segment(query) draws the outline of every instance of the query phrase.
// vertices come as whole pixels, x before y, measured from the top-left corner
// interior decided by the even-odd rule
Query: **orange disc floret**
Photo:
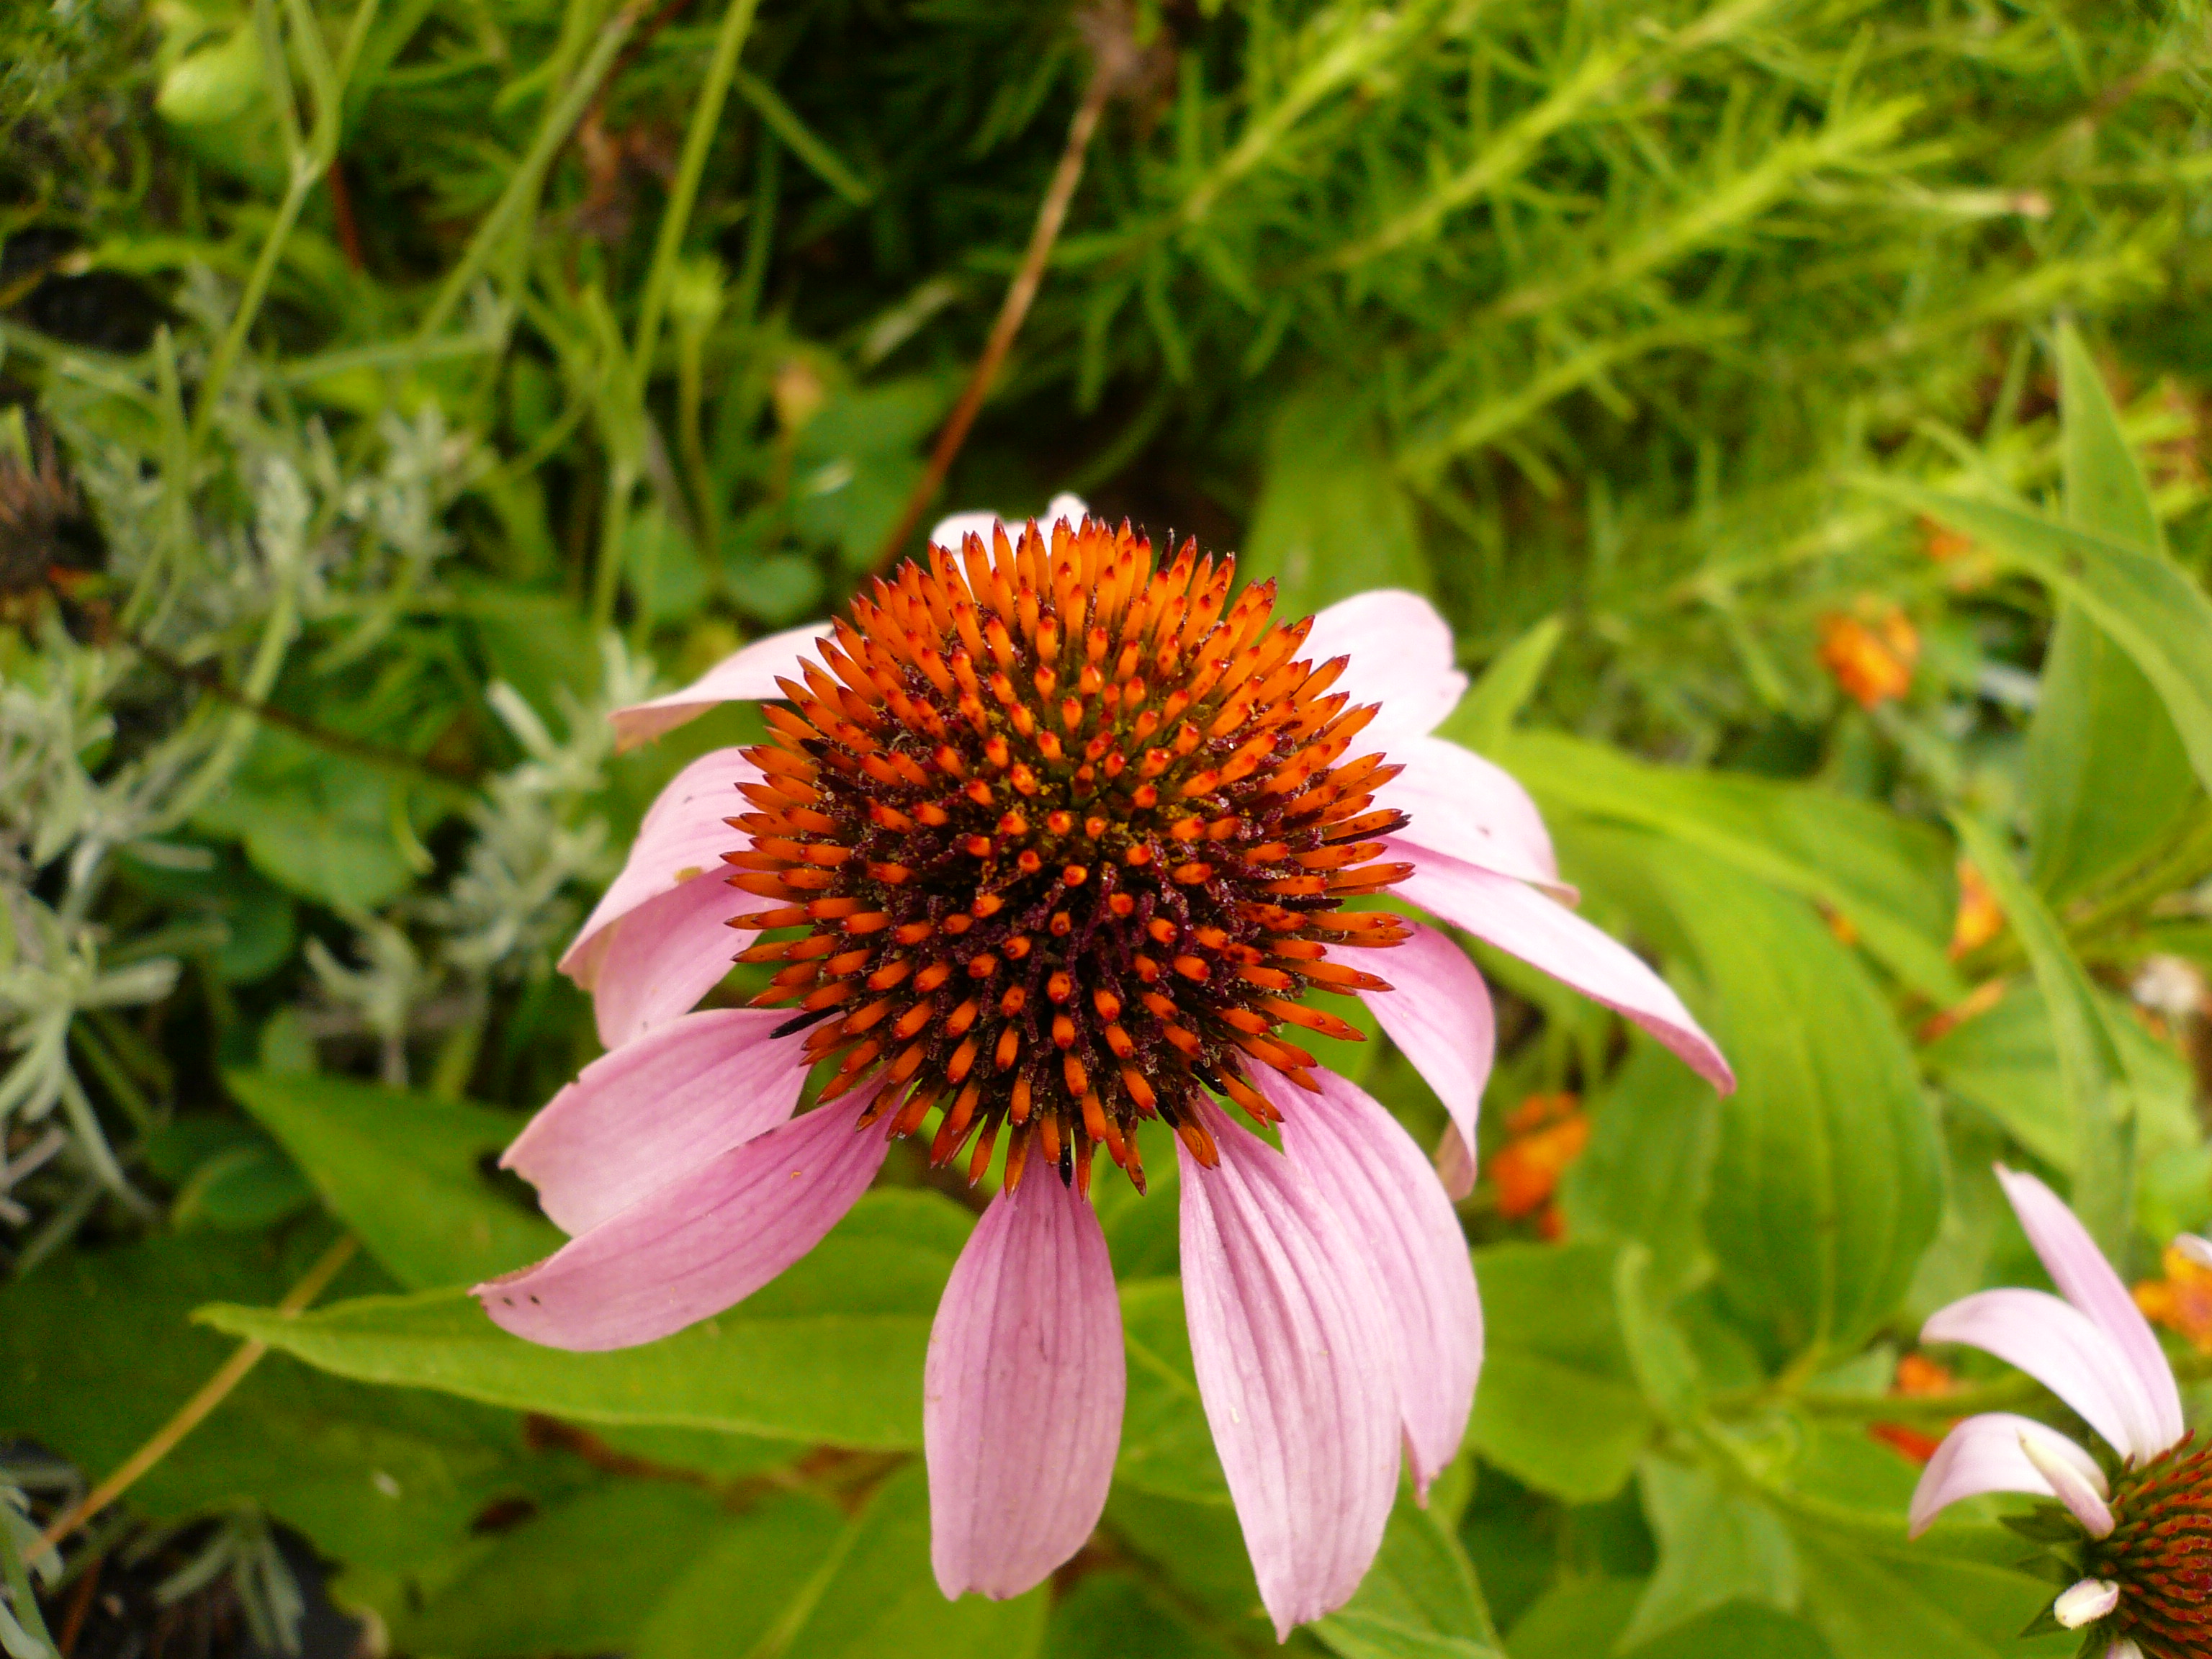
[[[1328,947],[1391,945],[1407,935],[1395,915],[1340,911],[1345,898],[1385,890],[1410,872],[1380,842],[1406,820],[1373,800],[1397,769],[1356,743],[1376,711],[1330,691],[1342,661],[1314,665],[1298,654],[1311,624],[1273,622],[1272,582],[1231,595],[1233,560],[1201,559],[1189,540],[1164,569],[1133,531],[1088,520],[939,549],[872,584],[768,712],[770,741],[745,752],[765,775],[742,791],[755,810],[730,821],[753,838],[729,856],[732,884],[776,905],[738,924],[805,932],[745,953],[783,964],[757,1002],[798,1006],[783,1033],[804,1030],[810,1057],[836,1062],[824,1098],[887,1077],[870,1117],[907,1134],[941,1108],[932,1160],[981,1170],[1004,1133],[1011,1183],[1037,1158],[1084,1184],[1098,1144],[1142,1188],[1138,1126],[1158,1118],[1203,1160],[1213,1149],[1192,1107],[1209,1091],[1263,1118],[1273,1111],[1249,1079],[1256,1063],[1310,1087],[1313,1058],[1294,1035],[1358,1033],[1304,1004],[1306,994],[1388,988],[1322,957]]]

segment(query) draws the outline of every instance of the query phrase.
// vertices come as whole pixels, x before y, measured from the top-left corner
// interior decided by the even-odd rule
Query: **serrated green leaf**
[[[607,1353],[576,1354],[532,1345],[499,1330],[463,1291],[364,1297],[289,1319],[263,1309],[218,1304],[198,1310],[201,1322],[234,1334],[257,1337],[313,1366],[364,1381],[422,1389],[576,1421],[688,1427],[863,1448],[908,1450],[921,1446],[921,1366],[934,1310],[970,1218],[936,1194],[886,1191],[869,1194],[811,1255],[738,1307],[655,1343]]]
[[[228,1091],[286,1147],[331,1210],[356,1232],[373,1255],[401,1283],[413,1289],[479,1283],[551,1254],[566,1241],[559,1229],[484,1178],[478,1164],[511,1141],[521,1125],[515,1116],[411,1091],[314,1075],[233,1071],[224,1078]]]

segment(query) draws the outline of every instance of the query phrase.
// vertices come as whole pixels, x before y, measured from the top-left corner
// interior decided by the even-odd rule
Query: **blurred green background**
[[[1428,593],[1479,684],[1444,730],[1511,769],[1543,806],[1586,913],[1659,961],[1742,1074],[1725,1103],[1598,1007],[1486,949],[1503,1039],[1468,1226],[1491,1334],[1469,1449],[1425,1510],[1405,1502],[1360,1596],[1290,1644],[1349,1659],[1808,1659],[2069,1652],[2016,1634],[2050,1595],[1983,1504],[1908,1547],[1903,1504],[1955,1385],[2043,1407],[1972,1357],[1911,1351],[1927,1311],[1982,1284],[2041,1282],[1989,1173],[1999,1158],[2050,1176],[2160,1313],[2186,1377],[2212,1375],[2212,1285],[2160,1246],[2212,1215],[2204,1112],[2212,933],[2212,634],[2204,463],[2212,365],[2212,15],[2196,0],[1156,1],[1083,7],[992,0],[3,0],[0,27],[0,1544],[9,1553],[169,1419],[247,1334],[279,1349],[79,1540],[39,1594],[53,1645],[76,1654],[1219,1656],[1273,1650],[1194,1396],[1180,1302],[1171,1166],[1144,1201],[1101,1183],[1131,1346],[1130,1414],[1106,1525],[1054,1583],[1010,1604],[943,1603],[928,1573],[919,1369],[931,1310],[974,1212],[915,1155],[802,1267],[731,1315],[647,1349],[586,1362],[499,1340],[453,1288],[538,1256],[557,1237],[495,1152],[597,1048],[586,999],[551,968],[658,788],[688,757],[759,730],[732,708],[617,758],[604,711],[688,679],[751,636],[826,614],[884,560],[1023,254],[1087,87],[1104,103],[1035,301],[921,524],[958,508],[1032,514],[1060,489],[1273,577],[1292,616],[1376,586]],[[1335,1057],[1428,1142],[1442,1112],[1380,1039]],[[306,1318],[269,1312],[342,1235],[361,1245]]]

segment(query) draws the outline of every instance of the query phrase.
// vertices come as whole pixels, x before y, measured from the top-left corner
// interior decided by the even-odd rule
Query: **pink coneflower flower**
[[[2147,1320],[2078,1220],[2039,1180],[1999,1167],[1997,1173],[2030,1240],[2062,1295],[2010,1287],[1977,1292],[1936,1312],[1923,1327],[1923,1341],[1969,1342],[2027,1371],[2077,1413],[2110,1450],[2104,1457],[2037,1421],[2008,1413],[1975,1415],[1955,1426],[1925,1468],[1911,1506],[1911,1525],[1916,1536],[1948,1504],[1979,1492],[2013,1492],[2057,1498],[2071,1526],[2053,1516],[2032,1534],[2054,1545],[2080,1576],[2050,1609],[2058,1626],[2086,1631],[2100,1659],[2212,1659],[2212,1449],[2191,1449],[2174,1376]]]
[[[1231,595],[1231,566],[1182,552],[1157,568],[1150,544],[1073,507],[1046,532],[960,524],[833,623],[755,642],[684,691],[615,716],[640,741],[727,698],[767,699],[770,742],[704,756],[670,784],[562,966],[592,993],[606,1054],[545,1107],[507,1154],[574,1241],[539,1265],[478,1289],[493,1319],[530,1340],[587,1351],[649,1341],[739,1302],[811,1249],[875,1177],[889,1144],[938,1116],[930,1156],[979,1180],[1001,1146],[1005,1175],[947,1284],[927,1357],[924,1419],[936,1574],[945,1593],[1020,1594],[1080,1548],[1102,1513],[1117,1450],[1125,1382],[1116,1285],[1088,1191],[1100,1152],[1142,1190],[1147,1126],[1171,1133],[1182,1171],[1182,1261],[1196,1377],[1266,1603],[1280,1632],[1343,1603],[1374,1559],[1405,1457],[1423,1491],[1457,1451],[1481,1362],[1480,1312],[1466,1244],[1443,1184],[1391,1115],[1298,1045],[1304,1032],[1353,1035],[1313,994],[1364,997],[1451,1112],[1463,1182],[1495,1034],[1485,985],[1460,948],[1432,928],[1345,900],[1395,891],[1622,1009],[1721,1085],[1728,1067],[1665,984],[1630,952],[1545,895],[1558,871],[1534,805],[1497,767],[1429,734],[1465,690],[1443,620],[1412,594],[1372,592],[1289,626],[1271,623],[1272,584]],[[761,1006],[687,1012],[729,966],[735,927],[742,960],[779,964]],[[1281,1151],[1230,1120],[1224,1100],[1279,1136]],[[794,1118],[805,1077],[819,1067],[818,1104]]]

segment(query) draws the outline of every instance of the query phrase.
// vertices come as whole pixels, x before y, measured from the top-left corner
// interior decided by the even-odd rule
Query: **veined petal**
[[[1199,1388],[1262,1595],[1279,1636],[1341,1605],[1356,1589],[1377,1551],[1396,1488],[1401,1413],[1384,1303],[1364,1253],[1334,1207],[1299,1169],[1214,1109],[1199,1109],[1220,1155],[1216,1168],[1204,1169],[1178,1141],[1182,1186],[1180,1231],[1187,1315]]]
[[[1474,1149],[1481,1097],[1495,1058],[1495,1011],[1480,973],[1460,947],[1439,930],[1415,925],[1404,942],[1386,952],[1343,950],[1332,954],[1334,961],[1386,956],[1382,963],[1349,962],[1349,965],[1384,969],[1394,990],[1361,994],[1388,1036],[1420,1072],[1449,1113],[1467,1153],[1453,1173],[1463,1173],[1464,1185],[1449,1195],[1455,1200],[1471,1192],[1474,1178]]]
[[[925,1443],[931,1497],[933,1566],[943,1593],[952,1599],[972,1589],[997,1600],[1024,1593],[1076,1553],[1097,1527],[1111,1481],[1123,1414],[1127,1376],[1118,1297],[1103,1234],[1090,1202],[1069,1191],[1049,1168],[1032,1168],[1028,1180],[992,1200],[955,1265],[933,1325],[925,1372]]]
[[[2186,1428],[2173,1373],[2149,1324],[2124,1283],[2069,1207],[2037,1177],[1998,1165],[1996,1172],[2025,1231],[2061,1294],[2106,1334],[2127,1362],[2152,1409],[2156,1443],[2142,1448],[2146,1454],[2164,1449],[2181,1438]]]
[[[1595,926],[1518,881],[1414,848],[1415,871],[1395,890],[1404,898],[1502,948],[1638,1024],[1723,1092],[1735,1087],[1734,1073],[1717,1048],[1696,1024],[1671,988],[1634,953]]]
[[[797,664],[815,641],[830,635],[830,624],[821,621],[757,639],[714,665],[692,684],[646,702],[616,709],[610,714],[617,732],[617,749],[625,750],[684,724],[723,702],[775,700],[782,695],[775,683],[779,677],[797,678]]]
[[[787,1016],[781,1011],[729,1008],[684,1015],[592,1062],[533,1117],[500,1161],[532,1182],[546,1214],[572,1236],[586,1232],[718,1153],[788,1121],[807,1074],[803,1046],[796,1041],[772,1042],[769,1033]]]
[[[757,933],[729,928],[728,919],[749,902],[729,887],[719,866],[647,901],[602,929],[572,975],[592,993],[596,1030],[604,1047],[618,1048],[688,1012],[726,974],[736,955],[753,944]]]
[[[1340,655],[1350,662],[1332,690],[1349,693],[1352,705],[1377,704],[1381,711],[1364,734],[1368,742],[1388,750],[1402,739],[1426,736],[1450,714],[1468,689],[1468,677],[1457,668],[1450,627],[1426,599],[1407,591],[1381,589],[1358,593],[1318,612],[1300,654],[1318,665]]]
[[[2042,1291],[2008,1287],[1977,1292],[1936,1311],[1923,1327],[1923,1341],[1957,1341],[1980,1347],[2036,1377],[2075,1410],[2124,1457],[2132,1462],[2160,1449],[2154,1414],[2131,1365],[2105,1332],[2070,1304]]]
[[[933,544],[957,552],[967,534],[978,534],[988,545],[995,527],[1005,524],[1011,535],[1018,534],[1023,526],[1022,520],[1009,520],[990,511],[972,511],[949,515],[933,526],[927,540]],[[1065,519],[1072,528],[1080,524],[1090,510],[1081,498],[1064,491],[1053,498],[1036,521],[1048,539],[1054,525]]]
[[[1487,871],[1536,884],[1571,902],[1575,890],[1561,882],[1550,837],[1534,804],[1517,781],[1491,761],[1446,738],[1426,736],[1391,741],[1388,757],[1406,769],[1376,793],[1376,805],[1404,811],[1412,821],[1393,838],[1397,842],[1445,855]]]
[[[1281,1129],[1285,1153],[1322,1194],[1370,1258],[1391,1325],[1406,1440],[1415,1483],[1425,1501],[1429,1484],[1456,1455],[1469,1417],[1483,1352],[1482,1314],[1466,1237],[1430,1163],[1395,1118],[1353,1084],[1324,1070],[1316,1070],[1321,1092],[1309,1094],[1270,1067],[1255,1068],[1255,1085],[1285,1114]]]
[[[474,1288],[493,1321],[512,1334],[546,1346],[590,1352],[655,1340],[740,1302],[811,1249],[867,1188],[884,1160],[889,1142],[883,1133],[857,1131],[857,1119],[877,1091],[867,1088],[725,1151],[574,1240],[543,1262]]]
[[[2077,1469],[2103,1478],[2092,1455],[2082,1448],[2031,1419],[2011,1413],[1985,1413],[1967,1418],[1952,1429],[1923,1469],[1910,1506],[1910,1530],[1917,1538],[1943,1509],[1966,1498],[1992,1492],[2021,1492],[2045,1497],[2057,1496],[2051,1484],[2023,1450],[2022,1435],[2032,1431],[2057,1443],[2050,1449]]]

